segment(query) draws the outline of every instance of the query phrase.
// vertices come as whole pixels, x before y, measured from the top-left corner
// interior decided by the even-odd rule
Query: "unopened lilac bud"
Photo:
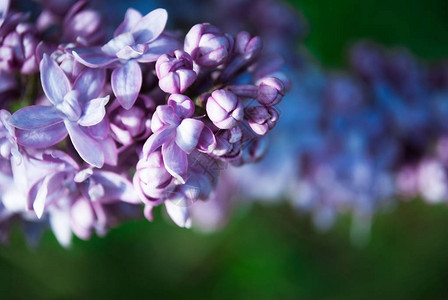
[[[282,99],[285,93],[285,87],[282,81],[275,77],[268,77],[261,79],[258,83],[259,86],[257,94],[257,99],[260,104],[267,106],[272,106],[278,104]]]
[[[192,27],[185,37],[184,50],[189,53],[195,62],[200,66],[213,68],[223,64],[227,59],[231,53],[233,46],[233,38],[229,35],[222,32],[216,27],[207,23],[199,24]]]
[[[241,147],[242,133],[241,128],[238,126],[228,130],[221,130],[216,133],[216,146],[212,153],[215,155],[225,159],[233,159],[238,156],[241,152]]]
[[[256,57],[261,51],[262,47],[262,43],[260,38],[257,36],[251,38],[249,33],[244,31],[241,32],[237,34],[235,41],[235,51],[239,54],[243,56],[245,60],[249,61]]]
[[[148,155],[144,153],[144,157],[137,164],[136,172],[134,176],[134,185],[141,198],[145,201],[149,199],[151,200],[155,200],[159,199],[165,195],[166,189],[172,181],[172,176],[166,169],[163,160],[161,151],[155,151]]]
[[[208,99],[206,104],[206,108],[207,114],[210,119],[214,124],[216,126],[221,129],[229,129],[237,126],[238,122],[242,120],[243,116],[243,107],[241,102],[235,94],[227,90],[222,89],[220,90],[215,90]]]
[[[155,69],[159,80],[159,86],[165,93],[176,94],[182,93],[196,81],[197,74],[193,70],[193,61],[189,54],[181,50],[176,50],[173,55],[165,54],[159,57],[156,63]]]
[[[277,111],[274,107],[259,106],[250,107],[246,108],[246,115],[248,119],[248,123],[254,132],[259,135],[264,135],[276,125],[279,115]]]

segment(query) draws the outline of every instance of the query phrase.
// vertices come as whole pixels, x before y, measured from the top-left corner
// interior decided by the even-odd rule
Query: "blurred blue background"
[[[160,208],[156,213],[155,222],[137,221],[124,224],[103,238],[96,237],[87,242],[76,239],[71,249],[62,249],[50,231],[45,233],[41,245],[35,249],[29,249],[17,228],[13,232],[10,245],[0,249],[0,294],[2,299],[112,299],[155,298],[211,299],[379,299],[448,299],[448,255],[448,210],[445,205],[429,206],[416,199],[410,202],[402,203],[393,211],[380,213],[374,218],[370,242],[362,248],[356,247],[350,241],[350,216],[341,217],[334,228],[326,233],[317,233],[308,217],[299,215],[288,205],[238,207],[227,227],[218,233],[208,234],[178,228],[165,218]],[[299,0],[291,3],[301,9],[309,24],[309,34],[305,41],[306,46],[322,65],[329,68],[348,68],[347,51],[351,44],[360,39],[369,39],[388,46],[406,46],[421,59],[436,60],[448,57],[448,2],[444,0],[363,0]]]

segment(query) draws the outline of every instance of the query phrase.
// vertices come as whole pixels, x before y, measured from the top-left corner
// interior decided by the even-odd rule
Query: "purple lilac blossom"
[[[62,70],[52,59],[44,55],[40,65],[42,85],[45,94],[52,105],[48,106],[36,105],[23,108],[13,114],[10,120],[11,124],[18,129],[17,136],[18,143],[24,146],[38,148],[45,148],[53,145],[64,139],[68,133],[77,152],[85,161],[94,166],[101,167],[104,163],[104,153],[100,146],[89,134],[86,127],[98,124],[105,116],[105,106],[109,100],[109,96],[99,98],[104,82],[104,70],[84,70],[77,78],[72,86]]]

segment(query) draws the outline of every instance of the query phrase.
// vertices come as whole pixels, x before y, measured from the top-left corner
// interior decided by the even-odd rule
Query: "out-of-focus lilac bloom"
[[[232,209],[236,204],[236,199],[233,198],[238,194],[237,190],[240,188],[236,183],[236,181],[227,173],[220,174],[220,177],[216,187],[211,193],[207,201],[197,201],[191,206],[189,211],[192,221],[193,228],[197,227],[201,230],[207,232],[212,232],[223,228],[228,222]]]
[[[157,75],[159,79],[159,86],[165,93],[176,94],[182,93],[196,81],[197,74],[193,70],[193,61],[189,54],[181,50],[176,50],[173,55],[165,54],[159,57],[155,66]]]
[[[82,159],[94,166],[101,167],[104,163],[104,154],[100,146],[90,135],[85,127],[97,124],[105,117],[105,106],[109,100],[109,96],[99,98],[104,84],[104,71],[88,69],[81,73],[72,86],[62,70],[55,62],[45,54],[40,66],[42,86],[45,94],[53,106],[44,106],[38,105],[25,107],[14,113],[10,120],[11,124],[18,129],[17,134],[17,140],[19,144],[30,147],[41,148],[52,146],[65,138],[69,134],[73,144]]]
[[[88,3],[87,1],[79,1],[69,10],[65,16],[63,23],[63,37],[71,42],[76,42],[83,46],[96,45],[104,40],[105,33],[102,24],[100,14],[92,9],[84,9]]]
[[[125,109],[131,108],[138,96],[142,85],[142,73],[139,63],[147,63],[156,61],[160,55],[171,52],[178,48],[177,42],[173,39],[167,36],[162,35],[167,19],[167,12],[163,9],[157,9],[143,16],[137,11],[133,9],[129,9],[126,13],[125,19],[115,32],[114,38],[100,48],[77,48],[71,51],[76,59],[85,65],[90,68],[101,68],[110,67],[114,68],[111,79],[112,90],[120,103]]]
[[[0,107],[3,107],[5,103],[6,102],[10,99],[12,95],[9,94],[15,94],[13,93],[17,92],[18,83],[15,77],[11,73],[0,70],[0,96],[2,100],[0,102]]]
[[[229,129],[237,126],[238,122],[242,120],[244,113],[242,104],[239,98],[235,94],[227,90],[222,89],[213,91],[209,98],[207,99],[206,108],[207,114],[210,119],[214,124],[216,126],[221,129]]]
[[[0,27],[1,27],[6,18],[6,16],[8,13],[10,2],[10,0],[2,0],[0,4]]]
[[[253,107],[248,107],[244,110],[248,119],[248,122],[251,128],[256,134],[260,135],[264,135],[272,129],[276,125],[279,115],[277,111],[274,107],[258,106],[251,106]]]
[[[234,42],[232,37],[228,34],[225,34],[216,27],[207,23],[194,25],[186,35],[184,43],[184,50],[191,55],[195,63],[202,67],[213,68],[225,63],[232,51]]]
[[[435,160],[428,159],[421,162],[418,168],[418,186],[421,194],[425,200],[431,203],[438,203],[447,200],[448,194],[448,177],[443,165],[439,162]]]
[[[38,42],[36,36],[36,32],[31,24],[21,23],[15,27],[15,29],[4,36],[0,46],[0,69],[10,72],[18,70],[25,74],[35,73],[38,69],[38,65],[35,54],[36,47]]]
[[[145,156],[162,146],[162,153],[165,166],[169,173],[181,182],[185,183],[186,176],[188,165],[187,158],[187,154],[191,153],[195,148],[205,152],[211,152],[216,145],[216,141],[212,131],[200,120],[192,118],[194,111],[194,103],[186,96],[179,94],[172,94],[168,100],[168,105],[162,105],[158,106],[153,116],[151,126],[153,133],[144,144],[143,151]]]
[[[78,0],[35,0],[38,2],[46,9],[50,10],[53,13],[57,15],[62,16],[66,14],[75,3]]]

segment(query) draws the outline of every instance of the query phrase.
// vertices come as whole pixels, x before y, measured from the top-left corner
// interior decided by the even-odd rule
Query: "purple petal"
[[[176,143],[183,151],[190,154],[192,150],[196,148],[199,139],[203,128],[204,128],[204,123],[199,120],[188,118],[183,120],[176,130],[176,140],[175,138]]]
[[[185,176],[186,176],[188,165],[187,154],[173,141],[162,145],[162,153],[165,166],[166,169],[169,173],[183,184],[184,184],[186,180]]]
[[[127,32],[124,33],[119,35],[110,40],[110,41],[103,46],[101,48],[101,52],[102,51],[107,55],[113,57],[121,50],[127,46],[129,46],[135,44],[134,38],[132,34],[133,33]]]
[[[17,142],[21,145],[26,147],[37,148],[46,148],[56,144],[64,139],[67,135],[67,130],[63,122],[54,125],[39,129],[25,130],[16,129]]]
[[[186,202],[185,198],[183,199],[174,199],[165,201],[165,206],[168,213],[171,219],[179,226],[185,228],[190,228],[191,226],[191,220],[189,211],[188,206],[185,202]]]
[[[63,186],[61,183],[64,178],[65,174],[64,172],[58,172],[47,176],[42,180],[42,184],[40,184],[35,195],[35,199],[29,199],[28,202],[32,204],[33,209],[39,219],[42,217],[45,207],[50,204],[56,197],[60,197],[64,193]]]
[[[143,153],[145,156],[148,155],[164,144],[167,143],[174,138],[175,130],[175,128],[169,127],[166,128],[161,130],[155,133],[154,133],[148,138],[143,147]]]
[[[118,162],[118,153],[117,146],[115,142],[112,138],[109,137],[101,142],[100,145],[104,154],[104,159],[106,164],[113,166],[117,166]]]
[[[100,139],[102,140],[107,138],[109,134],[109,122],[108,118],[103,118],[103,120],[97,124],[93,126],[88,127],[89,135],[96,139]]]
[[[114,33],[114,37],[126,32],[130,32],[132,27],[133,27],[139,22],[142,17],[141,13],[136,10],[132,8],[129,8],[126,12],[125,18],[124,20],[118,27]]]
[[[99,123],[103,120],[104,117],[106,112],[105,110],[105,106],[108,102],[109,100],[109,96],[105,96],[107,97],[93,99],[87,102],[86,106],[84,107],[84,111],[82,116],[81,117],[78,122],[81,126],[91,126],[95,125]]]
[[[216,145],[216,139],[211,129],[206,126],[205,125],[202,131],[197,145],[197,149],[201,151],[209,153],[213,151],[215,149]]]
[[[114,70],[112,73],[111,81],[112,89],[119,103],[126,109],[130,109],[136,101],[142,85],[142,72],[138,63],[134,60],[131,60]]]
[[[113,200],[118,200],[133,204],[137,204],[141,203],[140,199],[134,190],[133,184],[124,177],[112,172],[106,171],[97,171],[91,176],[97,184],[101,184],[103,186],[105,193],[104,197],[100,201],[103,203],[107,203]]]
[[[81,72],[76,79],[73,86],[73,90],[77,90],[79,93],[78,101],[82,104],[86,103],[88,100],[93,99],[99,97],[103,90],[104,85],[106,80],[106,71],[103,69],[92,69],[88,68]]]
[[[45,53],[40,64],[41,79],[42,85],[44,92],[50,101],[55,105],[62,102],[65,96],[71,89],[69,81],[62,69],[57,65],[55,61],[48,57]]]
[[[157,38],[163,31],[165,27],[167,21],[168,15],[165,9],[157,9],[152,11],[139,20],[132,29],[133,35],[136,43],[148,43]]]
[[[16,128],[28,130],[47,127],[62,122],[63,120],[60,115],[57,111],[53,106],[48,106],[34,105],[25,107],[17,111],[13,114],[9,120],[9,123]]]
[[[64,122],[68,132],[73,145],[82,159],[88,163],[96,167],[101,168],[104,163],[104,155],[100,146],[96,141],[82,130],[77,123],[73,122],[66,121]]]
[[[77,48],[71,51],[73,55],[77,61],[90,68],[104,68],[110,66],[118,60],[118,58],[105,55],[101,50],[102,49],[98,48]]]
[[[146,52],[148,48],[146,44],[136,44],[138,45],[134,45],[126,46],[122,49],[116,53],[116,56],[121,59],[125,60],[129,60],[140,57],[142,54]]]
[[[155,62],[161,55],[166,54],[171,54],[176,50],[182,48],[180,42],[176,39],[170,36],[163,34],[155,40],[148,44],[148,49],[141,57],[137,59],[139,62],[144,63]]]
[[[70,223],[70,210],[56,210],[51,213],[50,218],[50,225],[55,236],[60,244],[64,247],[69,247],[71,243],[72,233]]]

